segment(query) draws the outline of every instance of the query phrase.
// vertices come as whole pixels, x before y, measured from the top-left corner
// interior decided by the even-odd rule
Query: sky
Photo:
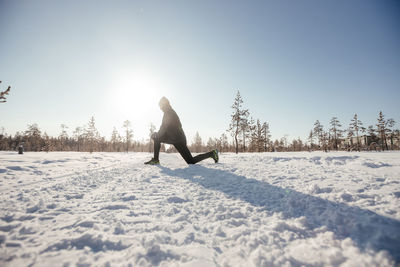
[[[77,126],[85,126],[93,115],[101,135],[110,138],[114,126],[121,132],[124,120],[131,121],[135,140],[146,140],[148,136],[150,122],[159,128],[163,115],[158,106],[159,98],[167,96],[180,118],[190,144],[197,130],[205,142],[210,137],[218,137],[228,129],[233,102],[238,89],[252,117],[269,123],[273,139],[284,137],[305,139],[317,119],[328,129],[330,118],[337,116],[345,129],[356,112],[365,125],[375,124],[379,111],[397,122],[396,128],[400,128],[400,2],[363,0],[313,1],[122,1],[0,0],[0,90],[5,90],[10,84],[11,90],[7,103],[0,103],[0,125],[9,134],[26,130],[28,124],[36,123],[43,132],[56,136],[61,132],[61,124],[66,124],[70,135]]]

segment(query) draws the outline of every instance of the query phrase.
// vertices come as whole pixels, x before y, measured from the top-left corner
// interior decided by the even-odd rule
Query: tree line
[[[97,130],[94,117],[91,117],[89,121],[86,125],[77,127],[73,130],[72,135],[68,134],[69,127],[64,124],[60,125],[60,133],[57,137],[49,136],[46,132],[42,132],[37,123],[28,124],[25,131],[18,132],[13,135],[6,134],[3,127],[0,128],[0,150],[9,151],[16,151],[21,145],[25,151],[43,151],[47,152],[54,151],[102,152],[153,152],[154,145],[150,137],[155,132],[156,128],[151,122],[149,129],[148,139],[144,141],[138,141],[133,139],[134,136],[131,121],[127,120],[123,122],[123,132],[121,133],[114,127],[109,139],[100,135],[99,131]],[[210,138],[205,145],[198,131],[189,147],[193,152],[201,152],[213,149],[217,147],[222,151],[230,151],[227,135],[223,134],[221,139],[217,138]],[[161,146],[161,152],[177,152],[172,145],[168,149],[163,143]]]
[[[253,118],[250,114],[249,110],[243,107],[243,100],[238,90],[231,107],[232,111],[228,129],[217,138],[210,138],[205,143],[197,131],[189,146],[190,150],[198,153],[208,151],[216,148],[221,152],[256,152],[307,151],[320,150],[324,151],[335,150],[359,151],[364,150],[381,150],[400,149],[400,129],[394,129],[395,123],[394,119],[386,119],[383,113],[379,112],[376,124],[365,127],[357,114],[354,115],[347,127],[343,127],[337,117],[332,118],[326,130],[318,119],[309,133],[308,138],[304,141],[300,138],[289,141],[286,135],[279,139],[271,140],[270,126],[268,122]],[[49,136],[46,132],[42,132],[36,123],[29,124],[25,131],[17,132],[14,136],[4,133],[4,128],[0,128],[0,150],[16,150],[22,145],[25,151],[83,151],[92,152],[96,151],[113,152],[153,152],[153,143],[150,137],[155,132],[156,127],[150,123],[148,139],[141,141],[135,141],[130,120],[124,121],[122,134],[114,127],[110,137],[101,136],[96,127],[94,117],[91,117],[87,125],[76,127],[70,136],[68,132],[68,126],[61,123],[61,131],[57,137]],[[173,146],[166,147],[163,143],[160,151],[167,152],[177,152]]]
[[[150,151],[151,147],[150,140],[146,142],[133,141],[133,131],[129,120],[124,121],[123,125],[124,131],[120,134],[114,126],[109,140],[100,134],[96,127],[94,117],[91,117],[88,123],[84,126],[79,126],[74,129],[72,135],[68,135],[68,125],[61,124],[61,133],[56,137],[49,136],[46,132],[42,132],[36,123],[29,124],[24,132],[17,132],[14,136],[5,134],[2,127],[0,137],[0,150],[15,150],[22,145],[25,151],[71,151],[94,152],[126,152],[130,151],[141,152]],[[154,130],[154,126],[151,124],[151,130]],[[165,147],[161,148],[165,151]]]
[[[394,129],[395,123],[394,119],[386,119],[382,111],[380,111],[378,115],[376,124],[365,127],[363,123],[359,118],[357,114],[354,115],[346,129],[342,129],[342,125],[336,116],[330,120],[329,127],[326,131],[318,119],[314,124],[314,128],[310,131],[308,138],[310,149],[331,150],[345,150],[349,151],[374,150],[389,150],[400,149],[400,129]]]
[[[240,152],[263,152],[286,151],[307,151],[320,150],[324,151],[335,150],[351,151],[372,150],[389,150],[400,149],[400,129],[394,129],[395,123],[394,119],[386,119],[382,111],[379,112],[376,124],[365,127],[357,114],[354,114],[347,128],[342,129],[342,125],[337,117],[333,117],[330,121],[329,127],[326,131],[318,119],[309,133],[308,138],[305,142],[299,138],[289,141],[286,136],[275,140],[271,140],[270,129],[269,125],[266,121],[261,123],[259,119],[255,120],[249,116],[249,110],[243,107],[243,100],[238,90],[232,106],[233,111],[231,115],[231,119],[228,131],[231,135],[233,139],[233,146],[231,146],[229,151],[237,153]]]

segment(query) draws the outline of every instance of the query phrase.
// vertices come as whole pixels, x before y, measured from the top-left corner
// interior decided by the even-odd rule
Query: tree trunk
[[[235,136],[235,146],[236,154],[238,154],[238,149],[239,151],[238,146],[237,133]]]

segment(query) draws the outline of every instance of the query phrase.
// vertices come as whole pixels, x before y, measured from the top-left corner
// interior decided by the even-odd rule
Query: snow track
[[[161,154],[161,166],[144,166],[143,162],[152,156],[144,153],[127,154],[109,153],[28,153],[22,156],[1,152],[0,157],[1,196],[0,217],[0,266],[56,266],[79,265],[112,266],[116,265],[153,266],[316,266],[324,265],[342,266],[392,266],[400,262],[400,153],[281,153],[221,155],[221,163],[215,164],[210,160],[189,167],[177,154]]]

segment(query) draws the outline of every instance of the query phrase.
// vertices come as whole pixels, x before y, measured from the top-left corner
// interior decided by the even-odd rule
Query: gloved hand
[[[151,139],[155,140],[156,138],[157,140],[157,132],[155,132],[151,135]]]

